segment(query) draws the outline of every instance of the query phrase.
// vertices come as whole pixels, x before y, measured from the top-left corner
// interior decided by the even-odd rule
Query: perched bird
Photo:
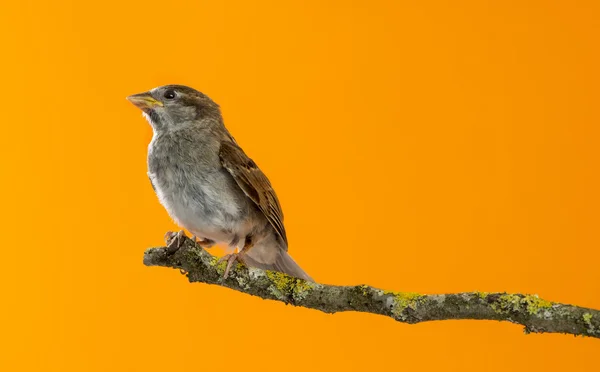
[[[166,85],[126,98],[141,110],[153,129],[153,136],[148,148],[148,174],[153,187],[161,203],[176,223],[201,239],[198,243],[202,246],[208,248],[215,244],[223,244],[233,250],[240,248],[239,253],[226,254],[227,265],[224,275],[226,279],[233,263],[237,260],[251,267],[282,272],[301,279],[313,281],[287,253],[288,245],[281,206],[268,178],[238,145],[224,125],[219,106],[206,95],[189,87],[178,85]],[[176,234],[167,233],[169,249],[178,250],[183,230]]]

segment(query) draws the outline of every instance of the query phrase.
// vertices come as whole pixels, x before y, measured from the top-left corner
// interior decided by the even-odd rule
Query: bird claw
[[[169,245],[172,239],[177,233],[176,233],[172,231],[167,231],[164,236],[164,238],[166,245]]]
[[[235,253],[231,254],[228,254],[220,258],[217,262],[217,264],[223,262],[223,261],[227,261],[227,265],[225,271],[223,275],[223,279],[227,279],[229,274],[229,272],[232,266],[235,261],[240,261],[238,262],[243,263],[241,255],[241,253]]]
[[[183,244],[184,240],[187,236],[183,230],[176,233],[169,231],[165,234],[165,240],[167,247],[167,255],[171,255],[178,251]]]

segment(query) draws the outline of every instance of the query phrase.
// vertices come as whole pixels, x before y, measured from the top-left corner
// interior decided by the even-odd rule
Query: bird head
[[[169,131],[210,122],[215,120],[220,121],[221,117],[219,106],[214,101],[204,94],[190,87],[179,85],[168,85],[155,88],[147,92],[132,95],[127,97],[130,102],[143,111],[144,115],[155,131]]]

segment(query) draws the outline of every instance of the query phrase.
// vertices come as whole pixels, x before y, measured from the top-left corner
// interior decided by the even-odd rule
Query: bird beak
[[[153,98],[150,93],[146,92],[145,93],[135,94],[127,97],[127,99],[137,107],[144,111],[154,108],[158,106],[162,107],[163,103]]]

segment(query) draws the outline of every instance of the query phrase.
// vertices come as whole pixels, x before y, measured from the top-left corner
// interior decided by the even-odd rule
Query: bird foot
[[[217,264],[224,261],[227,261],[227,265],[223,276],[223,279],[227,279],[230,270],[235,261],[238,261],[243,264],[244,263],[242,258],[244,254],[240,253],[234,253],[232,254],[228,254],[220,258],[217,262]]]
[[[169,231],[165,234],[165,240],[167,247],[167,255],[171,255],[178,251],[181,246],[182,246],[184,241],[187,236],[183,230],[176,233]]]

